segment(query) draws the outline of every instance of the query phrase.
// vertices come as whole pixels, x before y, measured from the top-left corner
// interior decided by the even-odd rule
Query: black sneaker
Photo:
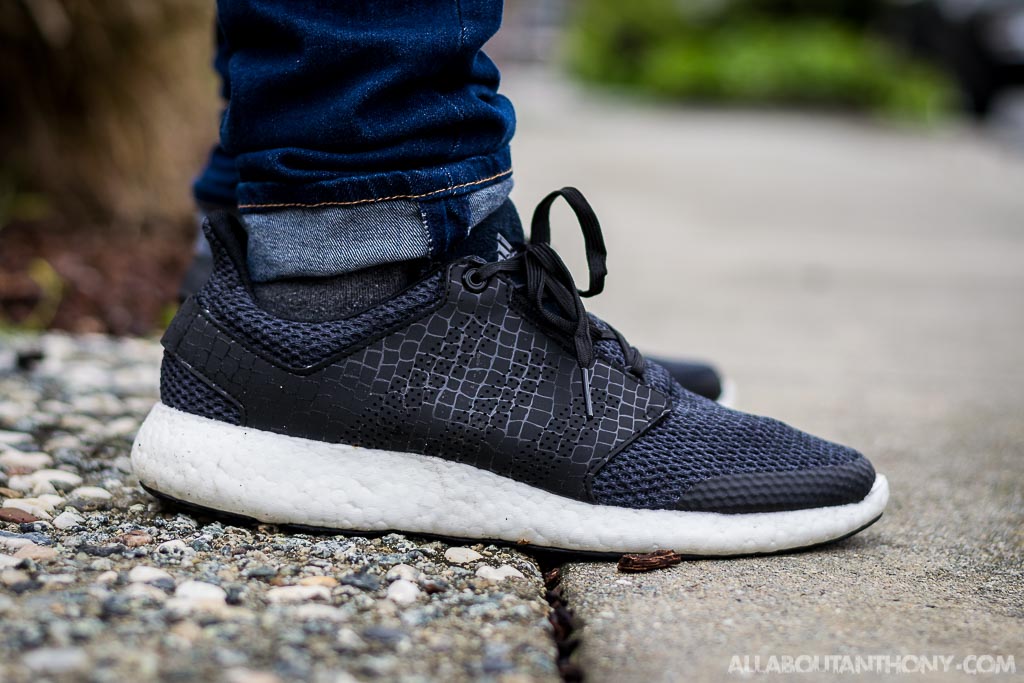
[[[669,375],[685,389],[698,395],[717,402],[726,407],[734,407],[736,392],[734,383],[723,377],[717,369],[708,363],[691,360],[671,359],[660,357],[652,357],[651,360],[665,369]]]
[[[735,388],[733,383],[727,380],[709,363],[694,360],[651,358],[657,363],[663,366],[672,378],[684,388],[703,397],[716,401],[727,407],[733,407],[735,400]],[[211,253],[201,252],[194,256],[179,286],[179,303],[183,303],[188,297],[198,292],[209,278],[213,270],[213,258]],[[498,239],[500,240],[498,253],[510,258],[520,245],[514,245],[499,234]]]
[[[643,552],[666,548],[694,556],[764,553],[814,545],[848,536],[879,518],[889,496],[886,482],[857,451],[807,435],[776,421],[732,411],[679,387],[664,368],[643,358],[616,330],[586,313],[580,297],[599,293],[604,283],[604,247],[597,219],[578,191],[568,188],[547,196],[534,215],[532,243],[511,257],[491,264],[471,255],[448,263],[389,300],[341,321],[289,322],[258,307],[245,268],[245,231],[235,218],[222,213],[207,224],[216,270],[198,294],[186,301],[165,334],[160,401],[140,428],[131,459],[143,486],[173,499],[266,522],[360,531],[392,530],[460,538],[495,540],[580,551]],[[548,210],[558,196],[565,198],[581,220],[592,274],[587,292],[578,292],[565,266],[549,245]]]

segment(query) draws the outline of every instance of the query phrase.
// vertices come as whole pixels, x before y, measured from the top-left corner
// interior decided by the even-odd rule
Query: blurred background
[[[906,140],[930,140],[918,163],[931,167],[932,142],[958,150],[984,145],[987,154],[1017,156],[1024,148],[1024,3],[1011,0],[507,0],[505,26],[489,48],[520,111],[517,198],[528,207],[550,181],[583,184],[573,177],[554,177],[550,157],[579,157],[563,129],[594,123],[582,145],[598,145],[600,177],[621,191],[614,201],[631,204],[628,150],[615,151],[652,115],[666,131],[688,130],[653,146],[650,160],[634,160],[702,189],[684,215],[696,233],[715,222],[700,219],[701,205],[729,207],[747,198],[775,194],[738,220],[767,223],[805,220],[806,192],[773,186],[764,171],[796,159],[814,160],[821,145],[867,127],[895,153],[913,154]],[[216,135],[220,105],[211,67],[213,0],[8,0],[0,5],[0,327],[136,334],[157,332],[174,309],[178,280],[189,259],[195,229],[190,184]],[[842,196],[858,196],[849,170],[870,172],[875,158],[864,154],[864,139],[847,139],[854,165],[835,169]],[[652,218],[664,231],[687,231],[687,224],[673,216]],[[736,174],[756,161],[751,153],[768,164],[755,174]],[[728,245],[732,233],[721,231],[718,241]]]

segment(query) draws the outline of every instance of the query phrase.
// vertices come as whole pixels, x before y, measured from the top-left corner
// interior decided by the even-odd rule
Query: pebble
[[[31,582],[31,577],[24,571],[12,569],[8,569],[0,571],[0,582],[9,587],[13,587],[22,584],[26,584]]]
[[[408,605],[416,602],[421,592],[417,585],[411,581],[404,579],[399,579],[391,583],[387,591],[387,598],[399,605]]]
[[[15,558],[29,559],[39,562],[48,562],[58,558],[58,553],[56,549],[49,547],[35,545],[34,543],[29,543],[18,550],[14,555]]]
[[[27,545],[31,545],[34,544],[33,540],[20,534],[13,534],[7,535],[5,531],[5,535],[0,535],[0,547],[3,547],[9,550],[16,550]]]
[[[44,494],[35,496],[35,500],[42,504],[49,512],[53,512],[56,508],[64,506],[66,501],[63,497],[53,494]]]
[[[297,606],[288,613],[295,618],[303,620],[320,620],[336,622],[343,622],[348,620],[349,616],[344,610],[330,605],[314,603],[308,603]]]
[[[112,570],[108,570],[103,572],[96,577],[95,582],[101,584],[110,584],[116,582],[118,578],[118,573]]]
[[[26,474],[44,468],[50,467],[53,463],[53,458],[48,454],[41,452],[26,452],[15,450],[6,450],[0,456],[0,465],[10,474]]]
[[[181,616],[198,613],[216,615],[227,618],[231,615],[231,608],[227,604],[227,592],[218,586],[205,582],[190,580],[179,585],[175,591],[173,598],[167,601],[167,606],[172,613]]]
[[[142,598],[159,602],[165,602],[167,595],[157,587],[147,583],[131,583],[124,592],[125,596]]]
[[[389,569],[385,576],[386,580],[393,581],[400,579],[412,582],[418,581],[422,574],[418,569],[406,564],[398,564]]]
[[[85,519],[75,508],[67,507],[51,521],[55,528],[61,530],[69,530],[80,526]]]
[[[250,566],[243,571],[243,575],[247,578],[258,579],[262,580],[273,579],[277,574],[277,569],[272,567],[262,566]],[[299,583],[303,583],[304,580]]]
[[[520,571],[514,567],[506,564],[496,568],[489,565],[482,566],[477,569],[476,575],[485,579],[498,582],[511,578],[522,579],[526,579],[525,575]]]
[[[226,670],[224,679],[225,683],[282,683],[282,679],[272,672],[255,670],[239,667]],[[331,683],[339,683],[336,679]]]
[[[272,588],[267,592],[267,598],[270,603],[291,603],[306,602],[314,600],[319,600],[330,601],[330,591],[327,587],[318,585],[295,585],[291,586],[284,586]]]
[[[128,580],[133,583],[150,583],[160,581],[169,581],[173,582],[173,577],[167,572],[159,568],[142,565],[133,567],[129,572]]]
[[[113,420],[105,424],[103,430],[104,435],[108,437],[133,437],[138,430],[139,424],[135,418],[130,417],[121,417]]]
[[[32,442],[32,438],[30,434],[12,431],[0,430],[0,445],[9,446],[18,446],[28,444]]]
[[[177,587],[174,594],[176,598],[186,601],[195,602],[211,602],[226,603],[227,593],[221,587],[205,582],[193,580],[189,580],[184,582]]]
[[[299,581],[299,585],[306,586],[321,586],[329,588],[335,588],[338,584],[337,579],[329,576],[312,576],[303,578]]]
[[[31,494],[37,497],[44,495],[52,495],[57,494],[57,488],[50,482],[46,480],[35,480],[31,487]]]
[[[122,535],[117,538],[119,542],[130,548],[143,546],[152,542],[153,540],[152,536],[147,532],[140,530],[133,530]]]
[[[76,577],[69,574],[49,574],[47,575],[41,575],[37,578],[42,584],[56,586],[72,584],[76,582]]]
[[[123,555],[127,548],[121,544],[117,544],[100,546],[89,544],[83,544],[77,547],[81,553],[101,558],[107,558],[113,555]]]
[[[20,564],[21,560],[6,554],[0,554],[0,570],[9,569],[14,567]]]
[[[444,556],[447,561],[454,564],[465,564],[482,559],[482,555],[471,548],[463,547],[451,547],[445,551]]]
[[[89,510],[100,509],[107,506],[112,498],[112,494],[104,488],[89,486],[79,487],[71,491],[69,498],[78,509]]]
[[[77,648],[42,648],[28,653],[23,657],[22,662],[28,669],[36,673],[57,675],[81,672],[87,668],[89,663],[88,656],[84,650]]]
[[[25,519],[21,521],[28,522],[42,520],[50,520],[52,517],[45,507],[38,499],[30,498],[22,499],[7,499],[0,509],[19,510],[30,515],[33,519]],[[16,513],[7,513],[11,515]]]
[[[7,488],[22,494],[30,492],[35,484],[27,475],[13,475],[8,478],[7,484]]]
[[[432,577],[427,577],[420,580],[420,584],[423,590],[428,594],[432,594],[443,593],[450,590],[451,586],[446,581]]]
[[[41,518],[25,510],[14,507],[8,507],[6,505],[0,509],[0,522],[13,523],[17,524],[35,522]]]
[[[192,550],[183,540],[177,539],[164,542],[158,545],[156,551],[162,554],[182,554]]]
[[[350,650],[359,650],[366,647],[366,643],[352,628],[341,628],[337,633],[335,640],[339,647]]]
[[[79,414],[71,414],[63,416],[60,420],[60,426],[65,429],[83,432],[90,435],[98,435],[102,430],[102,423],[95,419],[85,415]]]
[[[118,413],[121,409],[122,403],[113,396],[106,394],[86,394],[73,399],[71,404],[74,411],[88,413],[95,415],[113,415]]]
[[[42,469],[24,476],[24,478],[30,480],[33,484],[46,483],[50,484],[58,490],[70,490],[82,485],[83,481],[82,477],[74,473],[56,469]]]
[[[381,583],[379,578],[375,575],[364,572],[360,572],[346,575],[341,578],[341,583],[347,586],[351,586],[366,591],[374,591],[380,588]]]

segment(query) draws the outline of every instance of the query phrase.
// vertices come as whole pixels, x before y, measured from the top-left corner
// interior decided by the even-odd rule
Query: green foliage
[[[570,39],[570,62],[574,71],[588,81],[624,87],[670,99],[756,104],[816,106],[868,111],[904,119],[929,121],[948,113],[954,100],[952,88],[937,72],[903,55],[865,28],[871,2],[854,5],[839,0],[801,3],[793,0],[749,0],[745,2],[644,0],[622,3],[615,0],[584,0]]]
[[[0,332],[21,331],[41,331],[49,328],[56,314],[64,295],[65,284],[62,278],[46,260],[41,258],[35,258],[28,265],[28,274],[30,278],[40,291],[39,301],[28,315],[24,317],[15,324],[11,323],[0,313]]]

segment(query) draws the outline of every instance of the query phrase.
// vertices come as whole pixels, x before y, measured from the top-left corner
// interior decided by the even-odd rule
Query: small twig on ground
[[[682,555],[671,550],[662,550],[643,554],[625,554],[619,559],[617,567],[619,572],[642,572],[678,565],[682,559]]]

